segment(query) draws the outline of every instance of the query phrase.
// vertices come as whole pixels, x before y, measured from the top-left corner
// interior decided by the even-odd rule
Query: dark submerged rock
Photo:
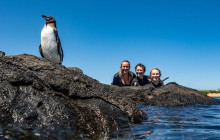
[[[26,134],[31,134],[31,137],[36,137],[35,133],[40,133],[42,138],[50,136],[57,138],[62,134],[59,133],[70,133],[72,138],[76,138],[80,136],[80,138],[104,138],[114,131],[122,128],[126,126],[128,127],[130,123],[139,123],[145,118],[145,114],[135,105],[138,103],[143,103],[147,105],[172,106],[177,105],[208,104],[216,104],[220,101],[208,97],[195,90],[175,84],[169,84],[156,89],[152,88],[151,86],[137,87],[121,87],[105,85],[83,74],[82,70],[78,68],[68,68],[31,55],[23,54],[23,55],[0,57],[0,124],[6,129],[11,131],[10,135],[15,137],[22,136],[23,132],[26,138],[30,136]],[[21,134],[17,134],[18,130]],[[7,132],[1,132],[5,134]]]

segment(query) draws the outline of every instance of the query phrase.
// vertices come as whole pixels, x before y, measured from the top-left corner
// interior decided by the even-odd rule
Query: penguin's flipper
[[[58,53],[61,57],[61,61],[62,63],[63,59],[64,56],[62,47],[61,42],[58,35],[57,36],[58,40],[59,40],[57,44],[58,48]]]
[[[59,46],[58,44],[58,52],[61,57],[61,64],[63,60],[64,55],[63,52],[63,50],[61,44],[61,42]]]
[[[58,54],[59,54],[61,59],[60,61],[62,64],[63,58],[64,56],[62,47],[60,39],[58,35],[58,32],[56,31],[54,31],[56,38],[57,48]]]
[[[42,53],[41,43],[39,46],[39,50],[42,57],[43,58],[44,58],[43,51]]]

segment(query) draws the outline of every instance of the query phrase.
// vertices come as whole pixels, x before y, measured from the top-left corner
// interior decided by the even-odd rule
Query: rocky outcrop
[[[146,98],[145,103],[147,105],[166,106],[182,106],[198,104],[203,104],[207,105],[214,104],[219,104],[220,102],[220,100],[217,100],[213,98],[209,97],[203,93],[202,93],[197,90],[189,88],[179,85],[175,83],[171,83],[164,86],[158,88],[154,90],[148,98]]]
[[[141,122],[143,118],[143,114],[132,100],[123,96],[132,92],[132,90],[124,90],[117,87],[101,84],[97,81],[85,75],[78,69],[68,68],[31,55],[23,54],[25,55],[11,56],[6,56],[0,59],[0,117],[4,123],[11,124],[19,123],[25,126],[39,130],[46,128],[47,130],[54,131],[60,128],[69,128],[74,135],[83,135],[83,137],[102,137],[113,131],[130,124],[131,122],[136,123]]]
[[[145,114],[135,105],[139,103],[144,103],[148,105],[187,105],[200,103],[203,104],[212,104],[219,103],[218,101],[208,97],[195,90],[174,84],[170,84],[154,90],[152,87],[119,87],[102,84],[95,80],[83,74],[83,72],[78,68],[68,68],[31,55],[24,54],[22,55],[0,57],[0,64],[0,124],[9,130],[14,131],[14,128],[20,129],[33,133],[44,133],[48,136],[49,131],[53,137],[57,137],[59,131],[61,130],[72,134],[72,138],[76,138],[80,136],[80,138],[102,138],[107,136],[114,131],[126,126],[128,127],[130,123],[138,123],[145,119]]]

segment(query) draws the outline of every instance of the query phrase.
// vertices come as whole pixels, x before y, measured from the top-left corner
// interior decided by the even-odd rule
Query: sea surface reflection
[[[135,125],[131,125],[131,132],[127,129],[115,132],[111,137],[112,140],[117,139],[131,139],[129,140],[138,139],[151,139],[155,140],[180,139],[191,139],[195,140],[200,139],[213,139],[215,140],[220,139],[220,105],[210,105],[208,106],[204,105],[184,106],[170,107],[166,107],[150,106],[140,105],[140,108],[148,115],[148,119],[143,121],[142,124]]]
[[[109,136],[107,135],[99,139],[104,140],[102,139],[110,140],[135,140],[139,139],[162,140],[199,140],[203,139],[208,140],[220,140],[220,105],[202,105],[184,106],[168,107],[152,106],[138,105],[147,115],[147,119],[140,124],[130,125],[130,127],[125,126],[120,130],[115,132]],[[0,139],[6,140],[33,139],[57,139],[61,140],[72,139],[77,139],[81,140],[85,139],[83,136],[74,134],[72,130],[67,128],[57,128],[57,133],[52,132],[42,129],[43,130],[33,129],[27,129],[26,125],[18,124],[8,124],[0,120]]]

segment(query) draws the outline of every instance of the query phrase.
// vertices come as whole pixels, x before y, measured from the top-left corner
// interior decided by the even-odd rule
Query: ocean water
[[[219,99],[220,99],[220,97],[214,97],[212,98]]]
[[[147,119],[140,124],[132,124],[128,129],[127,125],[122,129],[100,139],[113,140],[160,140],[220,140],[220,105],[203,105],[183,106],[169,107],[151,106],[139,105],[140,109],[144,111],[147,115]],[[72,132],[65,128],[61,129],[55,134],[51,134],[46,131],[32,131],[29,134],[29,130],[24,130],[20,127],[12,126],[12,129],[9,123],[5,128],[2,124],[0,119],[0,140],[4,140],[11,139],[9,140],[30,139],[56,139],[60,140],[69,139],[77,139],[73,135]],[[81,137],[76,137],[79,139],[84,139]]]
[[[147,115],[148,119],[144,120],[141,124],[133,125],[130,126],[130,132],[128,128],[120,131],[116,131],[111,138],[112,140],[116,139],[127,140],[139,139],[160,140],[220,140],[220,105],[200,105],[186,106],[168,107],[150,106],[140,105],[140,107]]]

